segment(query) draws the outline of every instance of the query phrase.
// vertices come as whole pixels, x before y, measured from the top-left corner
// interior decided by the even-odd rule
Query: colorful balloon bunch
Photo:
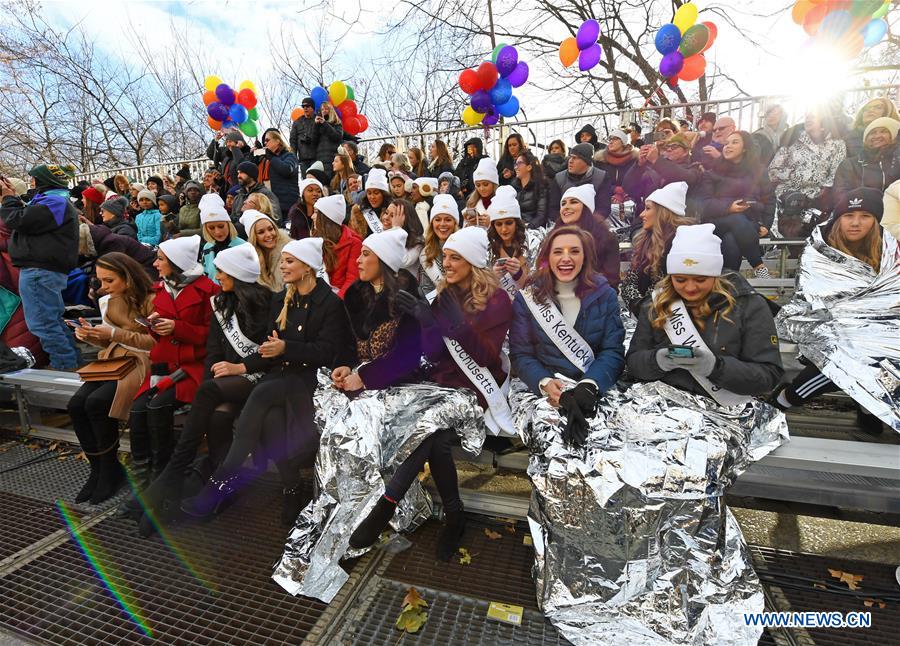
[[[600,24],[595,20],[586,20],[579,28],[576,36],[565,39],[560,45],[559,52],[559,59],[565,67],[570,67],[577,59],[580,71],[588,71],[597,65],[602,55],[602,47],[597,41],[600,34]]]
[[[866,48],[874,46],[882,40],[888,31],[888,23],[883,19],[892,6],[890,0],[856,0],[852,2],[833,2],[822,0],[797,0],[792,10],[792,18],[795,23],[802,26],[814,43],[826,45],[833,48],[848,60],[856,57]]]
[[[515,47],[501,43],[493,50],[492,60],[482,62],[477,69],[465,69],[459,76],[459,87],[470,97],[470,105],[463,110],[462,121],[471,127],[480,124],[491,126],[496,124],[501,116],[509,118],[515,116],[520,108],[519,100],[512,94],[513,88],[521,87],[528,80],[529,70],[527,63],[519,60],[518,52]]]
[[[706,71],[706,60],[703,54],[712,46],[717,36],[717,26],[711,22],[697,23],[698,9],[693,3],[686,3],[676,10],[673,22],[662,26],[655,36],[655,47],[663,57],[659,67],[660,74],[666,78],[670,87],[674,87],[679,80],[694,81],[700,78]]]
[[[256,137],[259,131],[256,89],[253,83],[248,80],[241,82],[237,93],[217,76],[212,75],[207,77],[204,84],[206,90],[203,94],[203,99],[208,115],[208,125],[215,131],[223,129],[238,129],[249,137]]]
[[[353,88],[341,81],[335,81],[329,85],[328,89],[318,86],[312,89],[310,96],[313,100],[317,112],[324,102],[330,102],[341,120],[344,131],[351,135],[357,135],[365,131],[369,126],[367,118],[362,114],[358,112],[358,107],[355,101],[355,94]],[[291,120],[296,121],[303,113],[301,108],[295,108],[291,114]]]

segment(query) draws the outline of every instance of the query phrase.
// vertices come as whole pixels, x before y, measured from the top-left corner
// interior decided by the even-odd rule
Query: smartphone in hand
[[[680,345],[669,345],[667,356],[671,359],[688,359],[695,357],[692,346]]]
[[[153,321],[145,317],[136,317],[134,320],[141,325],[146,327],[152,329],[154,325]]]

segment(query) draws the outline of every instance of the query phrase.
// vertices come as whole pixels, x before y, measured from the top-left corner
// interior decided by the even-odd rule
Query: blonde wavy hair
[[[489,301],[494,294],[496,290],[500,288],[499,281],[497,277],[490,268],[480,268],[472,266],[471,285],[469,289],[463,296],[462,302],[464,311],[471,313],[477,313],[485,310]],[[442,278],[437,286],[438,295],[450,287],[445,278]]]
[[[635,237],[633,244],[632,267],[633,269],[642,271],[649,276],[665,274],[662,265],[668,243],[673,239],[678,226],[695,224],[695,219],[685,216],[679,216],[669,209],[651,201],[656,211],[656,215],[653,225],[649,230],[641,229]]]
[[[649,312],[651,327],[658,330],[663,329],[667,320],[672,312],[672,307],[674,302],[681,299],[674,287],[671,275],[666,275],[657,285],[659,292],[654,295],[652,305]],[[733,309],[736,302],[732,293],[733,287],[729,281],[721,277],[716,277],[711,291],[699,307],[689,307],[688,310],[698,330],[702,332],[705,326],[705,321],[712,312],[709,302],[711,296],[717,294],[723,297],[728,305],[722,313],[722,319],[731,321],[727,318]]]
[[[216,242],[212,235],[208,233],[206,225],[211,223],[207,223],[202,225],[201,232],[202,238],[207,242],[213,244]],[[233,240],[238,237],[238,233],[233,223],[228,221],[229,237],[229,241]]]
[[[881,226],[876,222],[865,238],[855,243],[847,240],[844,235],[838,218],[831,230],[828,237],[827,243],[836,250],[856,258],[872,267],[876,272],[880,271],[880,267],[882,256],[882,243]]]
[[[426,262],[430,267],[442,252],[441,242],[431,225],[431,220],[425,232],[424,239],[424,245],[423,249]],[[457,220],[456,229],[451,234],[460,228]]]
[[[276,227],[277,239],[275,247],[270,250],[266,250],[261,247],[256,239],[256,222],[248,233],[248,241],[257,252],[260,260],[260,276],[258,282],[264,285],[274,292],[280,291],[283,284],[280,276],[277,272],[282,249],[291,239],[287,232]]]

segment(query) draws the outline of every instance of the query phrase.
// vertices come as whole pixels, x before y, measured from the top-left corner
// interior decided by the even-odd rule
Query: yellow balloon
[[[255,85],[249,80],[243,80],[239,86],[239,90],[249,89],[255,93],[257,92]]]
[[[222,84],[224,82],[218,76],[213,75],[206,77],[204,84],[205,89],[209,91],[215,91],[218,85]]]
[[[485,114],[475,111],[471,106],[467,106],[463,111],[462,115],[462,119],[466,125],[473,126],[478,125],[482,120]]]
[[[338,106],[346,100],[347,96],[347,86],[341,81],[336,81],[329,85],[329,96],[333,105]]]
[[[689,28],[695,24],[698,16],[698,8],[692,3],[688,3],[683,5],[676,11],[673,22],[679,29],[683,35]]]

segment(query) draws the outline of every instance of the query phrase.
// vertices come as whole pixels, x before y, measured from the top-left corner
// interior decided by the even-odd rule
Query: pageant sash
[[[235,313],[227,322],[216,308],[214,302],[215,297],[211,297],[212,310],[221,329],[224,335],[234,350],[240,357],[245,358],[258,351],[259,345],[248,338],[244,335],[239,326],[237,318]],[[247,373],[242,376],[254,383],[262,377],[262,373]]]
[[[478,391],[483,395],[488,404],[488,408],[485,412],[485,423],[493,435],[516,436],[512,416],[512,412],[507,399],[510,385],[509,372],[509,360],[505,353],[501,353],[501,361],[508,377],[500,387],[489,370],[477,364],[456,340],[445,337],[442,338],[452,358]]]
[[[521,290],[524,302],[537,322],[553,343],[573,366],[585,373],[595,359],[592,349],[576,330],[568,324],[556,306],[551,302],[545,305],[539,303],[535,300],[531,289]]]
[[[374,211],[370,209],[364,209],[362,213],[372,233],[381,233],[384,229],[380,219]]]

